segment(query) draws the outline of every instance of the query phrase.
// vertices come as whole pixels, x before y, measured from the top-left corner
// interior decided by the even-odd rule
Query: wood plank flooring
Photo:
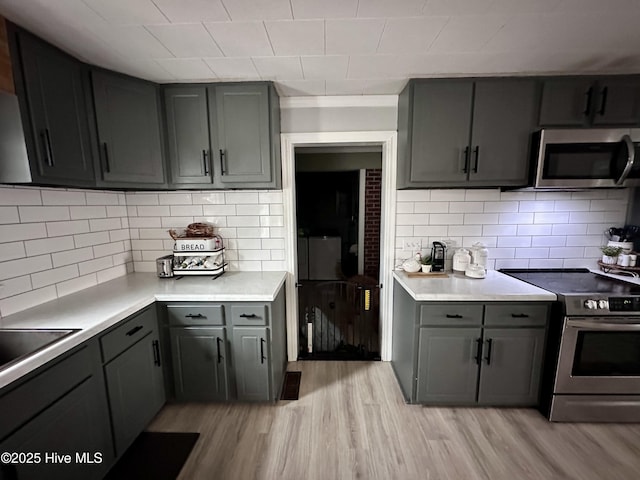
[[[288,369],[303,371],[299,401],[280,401],[276,404],[220,404],[192,403],[167,405],[154,420],[149,429],[157,431],[198,431],[201,435],[179,478],[183,480],[202,479],[264,480],[285,479],[298,480],[365,479],[476,480],[570,479],[581,480],[631,480],[640,478],[640,424],[558,424],[549,422],[534,409],[445,408],[424,407],[405,404],[389,362],[312,362],[291,362]]]

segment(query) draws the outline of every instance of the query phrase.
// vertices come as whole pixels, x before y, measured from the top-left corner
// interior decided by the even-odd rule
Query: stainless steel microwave
[[[543,129],[534,133],[533,141],[532,186],[536,188],[557,189],[610,187],[626,187],[640,185],[640,129]]]

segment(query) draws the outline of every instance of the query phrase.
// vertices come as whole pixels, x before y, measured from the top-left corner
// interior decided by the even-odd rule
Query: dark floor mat
[[[147,432],[142,432],[109,472],[104,480],[125,480],[134,479],[175,480],[180,472],[192,449],[200,433]]]
[[[301,379],[301,371],[291,371],[285,373],[285,377],[282,391],[280,399],[283,400],[297,400],[299,397],[299,391]]]

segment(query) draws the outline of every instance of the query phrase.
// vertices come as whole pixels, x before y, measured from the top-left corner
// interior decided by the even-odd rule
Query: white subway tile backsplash
[[[159,206],[155,205],[153,206],[144,205],[140,206],[137,206],[137,211],[138,216],[149,217],[158,217],[169,216],[171,215],[169,206]]]
[[[532,243],[531,237],[527,236],[502,236],[497,239],[497,247],[530,247]]]
[[[21,223],[41,222],[61,220],[70,220],[70,207],[40,206],[19,206],[18,208]],[[79,207],[71,207],[72,208],[81,208]]]
[[[576,224],[599,223],[603,223],[605,218],[604,212],[570,212],[569,217],[569,223]]]
[[[416,225],[413,229],[413,233],[406,236],[427,237],[431,237],[435,236],[439,237],[443,237],[448,235],[448,225]]]
[[[56,252],[75,249],[75,246],[73,236],[63,236],[65,237],[60,237],[41,239],[26,241],[24,242],[27,256],[31,257],[43,254]]]
[[[563,268],[594,268],[594,260],[586,258],[576,258],[574,259],[564,259],[563,264]]]
[[[94,257],[98,258],[110,255],[112,255],[124,252],[125,248],[123,242],[115,242],[101,245],[93,246],[94,253]]]
[[[49,237],[52,237],[91,232],[90,229],[88,220],[73,220],[75,221],[52,222],[46,222],[46,231]]]
[[[430,193],[430,201],[464,201],[466,195],[465,190],[457,189],[448,190],[444,189],[442,190],[432,190]],[[415,191],[416,195],[420,191]]]
[[[429,213],[449,213],[449,202],[414,202],[414,213],[418,214]]]
[[[479,214],[472,213],[468,214],[464,214],[464,224],[469,225],[482,225],[504,223],[500,221],[500,214],[496,213],[483,213]]]
[[[590,202],[587,200],[557,200],[554,207],[556,211],[571,212],[586,211],[590,211]]]
[[[77,264],[63,266],[65,267],[56,268],[33,274],[31,276],[33,288],[39,288],[65,281],[79,276]]]
[[[558,258],[562,259],[573,258],[580,258],[584,257],[584,247],[555,247],[549,249],[549,258]]]
[[[269,207],[270,211],[268,212],[272,215],[284,215],[284,206],[281,204],[270,204]]]
[[[563,268],[564,260],[560,259],[536,259],[530,262],[530,268]]]
[[[46,254],[3,262],[0,272],[0,280],[17,277],[25,275],[50,269],[52,268],[51,255]]]
[[[79,270],[80,275],[86,275],[90,273],[97,272],[113,266],[113,260],[111,256],[106,256],[108,257],[104,257],[88,261],[78,264]]]
[[[105,206],[122,205],[119,200],[119,194],[116,192],[86,192],[86,205],[103,205]]]
[[[545,201],[537,200],[535,201],[523,201],[519,202],[519,212],[553,212],[555,207],[555,201]]]
[[[262,271],[262,261],[234,261],[235,266],[233,269],[244,271]]]
[[[410,225],[396,225],[396,235],[397,237],[402,236],[413,236],[414,234],[414,227]]]
[[[221,205],[225,204],[225,196],[224,192],[201,192],[197,193],[192,193],[192,204],[212,205],[221,204]]]
[[[60,297],[74,293],[96,285],[97,285],[96,273],[91,273],[91,274],[75,278],[56,284],[57,296]]]
[[[58,189],[54,190],[47,190],[43,189],[41,193],[43,205],[86,205],[87,203],[85,192],[73,191],[66,191]]]
[[[441,225],[462,225],[466,216],[468,216],[464,214],[429,214],[430,224]]]
[[[171,205],[170,208],[170,215],[174,217],[185,216],[203,216],[203,205]]]
[[[163,240],[169,238],[170,238],[168,233],[166,229],[160,228],[140,228],[138,230],[140,239],[159,239]]]
[[[19,258],[22,258],[26,256],[24,242],[11,242],[7,243],[0,243],[0,262],[2,262]]]
[[[555,236],[578,235],[582,235],[587,233],[588,224],[573,224],[561,224],[550,226],[552,229],[551,234]]]
[[[8,279],[2,281],[0,285],[0,299],[6,298],[26,292],[32,290],[31,277],[30,275],[25,275],[25,276]]]
[[[228,204],[257,204],[261,203],[259,199],[259,192],[225,192],[225,202]],[[280,202],[274,201],[271,203],[279,203],[283,200],[280,200]]]
[[[34,290],[0,300],[0,316],[5,317],[12,314],[41,304],[56,299],[56,287],[52,285],[44,288]]]
[[[109,218],[105,219],[89,219],[90,230],[93,232],[109,230],[117,230],[122,228],[122,226],[120,218]]]
[[[448,227],[448,231],[447,236],[454,237],[482,236],[482,225],[452,225]]]
[[[98,283],[102,283],[125,275],[128,273],[126,264],[120,264],[122,265],[117,265],[113,267],[102,270],[97,272],[97,277]]]
[[[515,257],[518,258],[526,258],[531,259],[548,258],[549,256],[549,248],[540,247],[532,248],[516,248]]]
[[[286,260],[285,254],[285,250],[283,249],[281,250],[271,250],[271,260],[275,260],[284,261]]]
[[[413,214],[414,212],[414,202],[398,202],[396,206],[396,213],[399,214]]]
[[[534,213],[534,224],[554,224],[569,223],[569,212],[563,212],[561,213]]]
[[[482,225],[482,230],[483,228],[482,235],[485,236],[493,236],[491,235],[501,236],[503,235],[512,236],[516,235],[517,229],[517,225]]]
[[[119,206],[108,206],[106,207],[107,217],[125,217],[128,215],[126,206],[122,206],[118,205]]]
[[[126,205],[146,206],[151,205],[159,205],[159,199],[157,193],[126,193]]]
[[[397,225],[429,225],[429,214],[397,214],[396,221]]]
[[[232,216],[236,215],[236,205],[203,205],[203,215],[208,216]]]
[[[161,227],[175,229],[179,230],[183,229],[190,224],[194,222],[194,217],[187,216],[189,217],[161,217]]]
[[[284,216],[260,216],[260,226],[267,227],[284,227]]]
[[[597,190],[589,190],[574,192],[570,193],[571,199],[582,200],[600,199],[604,199],[608,198],[607,190]]]
[[[159,205],[189,205],[197,202],[193,202],[193,193],[169,193],[159,194]],[[197,203],[203,203],[202,201]]]
[[[517,225],[517,235],[519,236],[521,235],[526,236],[551,235],[552,231],[552,225]]]
[[[275,191],[273,192],[259,192],[259,204],[283,204],[283,195],[282,191]],[[239,203],[244,203],[242,202],[236,202]]]
[[[11,224],[20,223],[20,218],[18,212],[18,208],[14,206],[7,206],[5,207],[0,207],[0,224]]]
[[[256,216],[235,216],[227,218],[227,225],[230,227],[259,227],[261,223],[260,221],[260,217]]]
[[[128,229],[122,229],[120,230],[113,230],[109,232],[110,241],[112,242],[119,241],[128,240],[131,238],[130,235],[130,230]]]
[[[465,197],[466,201],[500,201],[500,189],[479,189],[477,190],[466,190]]]
[[[496,270],[508,268],[529,268],[529,259],[496,259],[494,265]]]
[[[129,217],[129,226],[132,228],[152,228],[161,226],[161,219],[158,217]]]
[[[103,232],[97,232],[93,233],[81,234],[74,235],[74,241],[77,249],[78,248],[106,243],[110,241],[109,233],[105,231]]]
[[[542,191],[542,192],[538,191],[540,192],[536,192],[536,200],[544,201],[547,200],[561,200],[565,198],[567,194],[566,192],[547,191],[547,192]]]
[[[483,205],[484,207],[483,211],[486,213],[514,213],[519,211],[519,202],[511,201],[498,201],[494,202],[490,202],[478,203],[478,205]]]
[[[146,239],[148,240],[131,240],[133,250],[163,250],[164,248],[163,240],[157,239],[150,239],[152,240]],[[173,243],[173,241],[170,242]]]
[[[255,228],[247,227],[239,227],[236,229],[237,233],[236,238],[240,239],[241,238],[269,238],[271,237],[270,233],[269,228],[264,227],[260,228],[256,227]]]
[[[239,251],[238,252],[238,260],[244,261],[245,260],[271,260],[271,250],[250,250],[244,249]]]
[[[500,197],[500,201],[526,201],[535,200],[535,192],[511,191],[502,191]]]
[[[144,272],[151,273],[156,272],[156,262],[154,261],[135,261],[134,259],[134,271],[137,272]]]
[[[448,213],[482,213],[484,210],[484,204],[481,202],[449,202]]]
[[[431,200],[431,194],[435,192],[426,190],[397,190],[397,202],[426,202]]]
[[[515,258],[515,248],[497,247],[496,248],[489,250],[489,257],[494,259],[505,258]]]
[[[53,266],[58,267],[71,264],[78,263],[93,259],[93,251],[92,247],[84,247],[86,248],[81,248],[52,254]]]
[[[610,199],[606,200],[591,200],[590,211],[616,211],[622,208],[626,204],[622,200],[616,199]]]
[[[598,235],[586,235],[582,236],[566,236],[566,246],[598,246],[603,244],[602,236]]]
[[[258,205],[252,204],[242,204],[236,206],[236,211],[235,215],[244,216],[253,216],[270,215],[270,204],[262,204]]]
[[[37,205],[42,205],[41,191],[38,189],[15,188],[6,186],[0,186],[0,205],[18,206]]]
[[[567,243],[567,237],[563,236],[535,236],[531,238],[531,247],[564,247]]]
[[[274,260],[270,261],[262,261],[261,264],[261,270],[264,271],[282,271],[286,269],[286,266],[284,261]],[[239,262],[242,263],[244,262]]]
[[[271,247],[264,247],[264,242],[275,241],[279,240],[266,239],[252,238],[244,238],[235,240],[229,246],[229,248],[233,248],[237,250],[253,249],[255,250],[263,248],[267,249]],[[281,240],[283,243],[285,242]]]

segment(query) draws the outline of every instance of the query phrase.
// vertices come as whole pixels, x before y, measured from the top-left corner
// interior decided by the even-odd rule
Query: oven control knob
[[[585,300],[584,305],[585,308],[590,309],[596,309],[598,308],[598,304],[595,300],[589,299],[590,300]]]
[[[609,309],[609,302],[606,300],[599,300],[598,303],[598,308],[601,309]]]

